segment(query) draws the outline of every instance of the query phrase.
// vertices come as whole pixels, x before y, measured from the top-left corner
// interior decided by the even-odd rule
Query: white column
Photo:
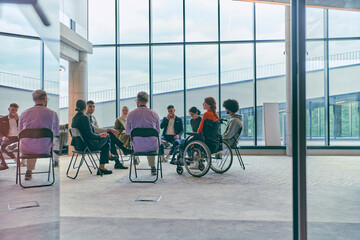
[[[291,15],[291,10],[290,6],[286,6],[285,9],[285,40],[286,62],[286,155],[291,157],[292,153],[292,99],[292,89],[291,68],[291,24],[290,20],[291,18],[290,13]]]
[[[76,101],[80,99],[87,101],[88,87],[88,74],[87,57],[87,53],[81,51],[79,57],[79,62],[69,62],[69,93],[68,116],[69,130],[71,127],[72,119],[76,113],[75,109],[76,107]],[[71,137],[69,133],[69,139],[68,143],[69,149],[68,153],[71,155],[73,148],[70,144],[71,142]]]

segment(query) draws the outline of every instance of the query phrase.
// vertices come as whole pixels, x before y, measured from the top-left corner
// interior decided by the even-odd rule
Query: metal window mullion
[[[152,47],[151,42],[152,44],[152,37],[151,12],[151,0],[149,0],[149,6],[148,4],[149,10],[149,94],[150,102],[149,106],[151,110],[153,107],[153,84],[152,67]]]
[[[256,38],[256,3],[253,3],[253,65],[254,69],[253,74],[253,88],[254,100],[253,105],[254,103],[254,145],[257,146],[257,81],[257,66],[256,68],[257,63],[256,58],[257,58],[256,53],[257,55],[256,48],[257,43]]]
[[[185,1],[187,0],[183,0],[183,43],[182,41],[183,47],[183,89],[184,113],[184,132],[186,132],[186,115],[187,117],[186,110],[186,102],[187,104],[186,98],[187,94],[186,93],[187,88],[186,85],[186,48],[185,43],[186,39],[185,35],[186,31],[185,25],[186,27],[185,18],[186,15],[185,10]]]
[[[325,145],[328,146],[330,145],[330,106],[329,85],[329,38],[328,17],[328,9],[324,9],[324,97],[325,123]]]
[[[220,13],[220,0],[218,0],[218,98],[219,114],[219,118],[221,118],[221,53],[220,36]]]
[[[292,80],[292,87],[293,111],[292,115],[293,123],[293,240],[307,240],[306,190],[306,66],[306,55],[305,16],[305,0],[291,0],[291,23],[292,27],[291,32],[291,36]]]
[[[41,57],[40,74],[40,89],[44,90],[45,84],[45,65],[44,60],[45,62],[44,49],[44,43],[45,42],[41,41]]]
[[[118,46],[119,40],[119,33],[120,23],[119,25],[120,19],[118,12],[119,13],[118,8],[119,10],[119,4],[118,0],[115,0],[115,85],[116,105],[116,116],[117,118],[120,114],[120,76],[119,72],[120,68],[120,57],[119,50],[120,50]]]

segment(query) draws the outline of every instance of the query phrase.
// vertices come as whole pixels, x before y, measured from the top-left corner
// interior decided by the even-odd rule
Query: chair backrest
[[[71,128],[69,129],[71,137],[73,138],[78,137],[82,139],[80,140],[83,140],[82,136],[79,130],[80,129],[75,128]]]
[[[159,133],[156,129],[150,128],[134,128],[131,132],[130,136],[132,140],[133,138],[134,137],[159,137]]]
[[[75,149],[79,151],[83,151],[87,146],[83,138],[79,129],[75,128],[70,128],[69,131],[72,138],[72,140],[71,145],[74,146]]]
[[[221,144],[221,121],[218,121],[216,122],[210,119],[207,119],[204,121],[203,134],[205,142],[211,151],[212,153],[217,151],[219,148]]]
[[[237,147],[240,137],[242,131],[242,127],[240,127],[238,131],[231,139],[231,140],[233,143],[231,147]]]
[[[29,128],[22,130],[19,134],[19,139],[26,138],[49,138],[53,139],[53,133],[50,129],[46,128]]]

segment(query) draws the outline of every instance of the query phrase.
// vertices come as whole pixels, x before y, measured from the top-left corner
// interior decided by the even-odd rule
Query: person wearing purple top
[[[147,93],[142,91],[137,94],[137,100],[136,100],[138,108],[130,112],[128,115],[125,134],[130,136],[132,130],[136,128],[151,128],[156,129],[160,134],[160,119],[157,113],[146,106],[148,102],[148,97],[149,97]],[[135,137],[132,143],[134,152],[147,152],[154,151],[158,150],[158,142],[157,138],[153,137],[144,138],[140,137]],[[156,176],[155,160],[155,156],[147,156],[148,163],[151,168],[151,174]]]
[[[33,92],[32,96],[36,106],[30,108],[26,110],[20,115],[19,122],[19,128],[18,126],[19,134],[23,129],[40,128],[47,128],[52,130],[54,137],[58,137],[60,129],[59,128],[59,120],[56,112],[48,108],[47,107],[48,100],[47,93],[43,90],[37,90]],[[50,151],[52,146],[51,144],[51,140],[47,138],[37,139],[32,139],[26,138],[21,140],[20,147],[20,152],[24,154],[48,154]],[[31,180],[32,176],[32,172],[35,168],[36,160],[38,159],[27,159],[27,170],[25,176],[25,180]]]

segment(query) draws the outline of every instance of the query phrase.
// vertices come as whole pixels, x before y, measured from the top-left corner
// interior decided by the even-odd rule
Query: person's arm
[[[161,122],[160,127],[162,129],[166,127],[167,127],[169,120],[169,118],[168,120],[165,116]]]
[[[96,134],[97,133],[107,132],[107,129],[97,127],[95,124],[91,124]]]
[[[125,133],[126,135],[130,136],[131,130],[132,130],[131,121],[132,123],[131,116],[132,116],[130,112],[129,114],[126,122]]]
[[[59,137],[60,135],[60,131],[59,120],[58,116],[56,112],[54,112],[54,117],[53,128],[52,130],[55,137]]]
[[[203,115],[202,120],[201,121],[197,132],[200,133],[202,133],[203,129],[203,127],[205,119],[209,118],[208,117],[208,113],[206,111]]]
[[[224,131],[223,138],[226,139],[230,139],[234,137],[239,130],[240,126],[235,120],[231,120],[228,125],[225,132]]]
[[[160,119],[158,114],[156,113],[154,113],[155,117],[156,125],[156,129],[159,133],[160,135]]]
[[[179,129],[179,133],[177,134],[179,137],[179,139],[182,135],[184,130],[183,125],[182,119],[180,117],[179,119],[180,124]]]
[[[121,133],[123,132],[124,129],[125,131],[125,126],[123,126],[123,125],[120,121],[119,119],[116,119],[114,126],[114,129],[117,130]]]
[[[21,114],[19,120],[18,129],[18,133],[20,133],[23,129],[23,122],[24,116],[25,115]]]
[[[91,131],[91,124],[89,118],[86,116],[82,116],[79,120],[80,124],[79,125],[79,129],[84,139],[100,139],[100,135]]]

